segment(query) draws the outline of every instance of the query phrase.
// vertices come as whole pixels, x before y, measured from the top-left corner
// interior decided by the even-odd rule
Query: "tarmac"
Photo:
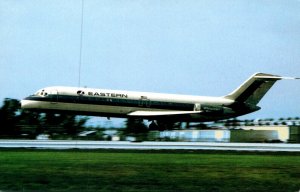
[[[234,151],[251,151],[290,152],[300,152],[300,144],[272,143],[229,143],[207,142],[139,142],[117,141],[93,141],[71,140],[0,140],[0,148],[25,148],[48,149],[114,149],[147,150],[211,150]]]

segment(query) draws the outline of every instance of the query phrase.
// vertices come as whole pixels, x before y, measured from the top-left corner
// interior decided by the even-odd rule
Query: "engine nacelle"
[[[202,105],[201,106],[201,111],[209,113],[223,113],[224,109],[224,108],[223,106],[219,106],[209,105],[204,104]]]

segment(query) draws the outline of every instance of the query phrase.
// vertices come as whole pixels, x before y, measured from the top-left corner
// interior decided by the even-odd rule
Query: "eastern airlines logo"
[[[108,97],[126,98],[128,98],[128,95],[127,94],[117,93],[110,93],[98,92],[100,93],[96,92],[87,92],[87,95],[90,96]],[[85,92],[81,90],[78,90],[77,93],[79,95],[85,95]]]

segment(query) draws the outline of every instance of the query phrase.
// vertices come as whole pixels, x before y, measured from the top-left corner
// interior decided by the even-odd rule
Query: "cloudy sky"
[[[164,1],[158,0],[84,0],[83,14],[82,53],[80,86],[100,88],[196,95],[219,96],[225,95],[233,90],[251,75],[256,72],[263,72],[287,76],[300,76],[300,0],[225,0],[168,0]],[[71,86],[79,86],[79,72],[82,1],[78,0],[0,0],[0,64],[1,68],[0,85],[0,100],[7,98],[21,99],[43,87],[56,85]],[[300,116],[300,81],[285,80],[277,83],[260,103],[261,110],[244,118],[290,117]]]

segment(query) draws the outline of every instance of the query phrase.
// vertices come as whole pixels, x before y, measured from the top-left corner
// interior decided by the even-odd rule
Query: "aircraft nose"
[[[30,108],[30,104],[31,102],[27,100],[21,100],[20,105],[22,109],[29,108]]]
[[[25,104],[25,100],[21,100],[20,105],[21,108],[24,108]]]

